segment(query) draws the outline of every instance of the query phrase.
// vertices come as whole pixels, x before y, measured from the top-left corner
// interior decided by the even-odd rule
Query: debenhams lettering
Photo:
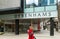
[[[35,17],[33,18],[38,17],[36,18],[41,17],[43,16],[43,17],[47,16],[51,16],[51,13],[24,13],[24,18],[29,18],[33,17],[31,18]]]
[[[46,12],[34,13],[28,13],[18,14],[14,16],[17,18],[24,19],[28,18],[26,19],[33,18],[47,18],[54,17],[58,17],[58,13],[57,15],[58,12],[56,11],[52,11],[54,12]]]

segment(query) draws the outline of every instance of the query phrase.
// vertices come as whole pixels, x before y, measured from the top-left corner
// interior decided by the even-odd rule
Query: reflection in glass
[[[24,4],[25,2],[24,6],[24,10],[25,14],[27,12],[42,12],[40,11],[44,12],[44,10],[47,10],[47,12],[50,7],[49,7],[50,5],[53,6],[56,4],[56,0],[25,0],[25,1]],[[53,9],[50,9],[49,12],[51,10]],[[47,6],[48,8],[46,8]],[[48,5],[49,5],[49,6],[48,7]]]
[[[33,0],[26,0],[26,8],[32,8],[34,3]]]
[[[32,7],[37,7],[41,6],[41,0],[26,0],[26,5],[28,8]],[[28,7],[28,6],[29,6],[30,7]]]
[[[41,5],[41,2],[40,4],[41,0],[26,0],[26,8],[28,8],[37,7]]]
[[[41,0],[41,6],[47,6],[48,2],[48,0]]]
[[[25,5],[26,3],[25,8],[31,8],[35,7],[46,6],[48,2],[48,0],[26,0]]]
[[[54,4],[54,0],[50,0],[50,5],[53,5]]]
[[[54,2],[57,0],[26,0],[26,8],[35,7],[45,6],[50,5],[54,5]]]

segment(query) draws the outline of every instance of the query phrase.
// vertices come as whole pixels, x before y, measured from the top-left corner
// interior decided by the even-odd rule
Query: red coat
[[[28,39],[34,39],[34,36],[33,31],[34,30],[30,29],[28,31]]]

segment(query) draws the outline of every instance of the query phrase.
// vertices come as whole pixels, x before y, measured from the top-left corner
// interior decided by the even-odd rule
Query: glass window
[[[37,7],[38,5],[38,0],[34,0],[34,7]]]
[[[48,2],[48,0],[41,0],[41,6],[46,6]]]
[[[50,5],[52,6],[46,6],[46,11],[56,11],[57,10],[57,6],[56,5],[54,6]]]
[[[33,0],[26,0],[26,4],[25,8],[33,8],[34,3]]]
[[[47,5],[53,5],[56,4],[56,0],[24,0],[24,13],[33,13],[33,12],[44,12],[45,8],[48,12],[49,8],[50,8],[51,11],[53,8],[47,7]],[[47,8],[46,7],[47,7]]]
[[[33,12],[33,9],[34,5],[33,7],[34,3],[33,0],[24,0],[24,11],[25,13],[29,12]]]
[[[50,5],[54,5],[54,0],[50,0]]]
[[[34,5],[35,3],[34,8],[34,12],[39,12],[44,11],[44,7],[41,7],[41,0],[34,0]]]
[[[31,12],[33,13],[33,12],[40,12],[40,11],[44,11],[44,7],[41,7],[42,2],[41,2],[42,0],[24,0],[24,13],[28,13],[28,12],[31,13]],[[44,1],[43,1],[44,2]],[[45,3],[44,3],[45,4]]]

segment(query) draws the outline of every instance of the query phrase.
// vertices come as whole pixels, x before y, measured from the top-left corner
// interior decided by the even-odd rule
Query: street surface
[[[36,39],[60,39],[60,32],[56,32],[55,30],[55,35],[54,36],[50,36],[50,35],[49,31],[45,30],[40,31],[42,32],[36,33],[35,34]],[[22,34],[16,35],[13,33],[6,33],[2,35],[0,35],[0,39],[28,39],[28,34],[27,33],[25,34],[26,33]]]

